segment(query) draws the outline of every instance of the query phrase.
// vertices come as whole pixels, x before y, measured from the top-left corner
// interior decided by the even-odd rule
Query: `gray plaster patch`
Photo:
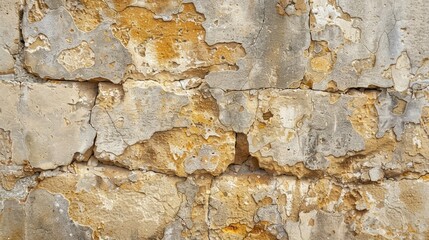
[[[242,44],[246,52],[246,56],[238,61],[239,71],[210,72],[205,78],[211,87],[232,90],[236,90],[271,87],[286,88],[299,86],[299,82],[303,79],[308,60],[302,55],[309,46],[310,42],[308,4],[307,11],[301,15],[281,16],[276,11],[276,1],[260,0],[230,0],[212,1],[193,1],[198,11],[205,15],[206,21],[202,24],[206,30],[206,41],[210,44],[221,42],[237,42]]]
[[[111,22],[105,20],[94,30],[86,33],[81,31],[76,27],[70,14],[62,5],[58,6],[54,5],[40,21],[30,23],[28,19],[29,11],[32,5],[28,4],[24,12],[23,21],[23,36],[26,43],[25,60],[25,64],[29,71],[43,78],[52,79],[79,80],[106,79],[118,84],[122,81],[128,65],[132,63],[130,54],[121,43],[119,40],[114,37],[110,28]],[[46,49],[42,48],[36,51],[30,50],[32,46],[29,40],[40,35],[42,33],[50,44],[50,48]],[[74,55],[64,61],[64,52],[71,51],[82,46],[82,43],[87,43],[86,49],[90,49]],[[89,63],[83,64],[84,60],[90,59]]]

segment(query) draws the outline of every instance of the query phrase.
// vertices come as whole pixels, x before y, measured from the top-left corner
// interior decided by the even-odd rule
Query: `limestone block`
[[[215,71],[232,70],[236,69],[236,61],[245,55],[244,49],[237,43],[223,41],[209,45],[205,42],[205,30],[202,25],[205,16],[195,11],[193,4],[183,4],[179,1],[163,1],[159,3],[151,1],[78,1],[32,0],[26,5],[23,18],[23,34],[26,45],[25,54],[25,64],[29,71],[43,78],[49,79],[82,80],[108,80],[114,83],[119,83],[127,78],[150,79],[182,79],[186,77],[203,76],[211,70]]]
[[[331,156],[339,157],[351,153],[360,151],[364,149],[364,139],[354,130],[349,118],[352,110],[347,108],[350,101],[361,96],[352,96],[309,91],[291,90],[261,90],[258,95],[259,103],[255,120],[248,135],[249,149],[250,153],[259,159],[259,163],[261,167],[281,172],[287,172],[291,166],[302,164],[307,168],[313,170],[320,170],[325,169],[330,165],[326,157]]]
[[[68,211],[71,219],[79,224],[87,226],[93,231],[93,237],[97,236],[103,239],[160,239],[164,236],[181,234],[182,229],[184,235],[189,234],[193,237],[199,236],[204,239],[207,233],[207,226],[205,222],[205,215],[208,207],[207,202],[208,197],[207,192],[210,186],[210,178],[198,178],[185,180],[177,177],[152,172],[130,171],[110,166],[89,167],[82,164],[74,165],[74,172],[67,172],[45,179],[39,184],[39,188],[57,194],[63,195],[70,203]]]
[[[19,10],[21,1],[17,0],[5,0],[0,2],[0,69],[0,74],[9,74],[14,72],[15,57],[14,55],[18,54],[19,49],[20,33],[20,27],[19,29],[20,19]]]
[[[334,58],[327,62],[329,69],[318,74],[313,72],[309,75],[313,82],[313,89],[325,89],[329,87],[329,83],[333,81],[339,89],[376,86],[381,87],[393,87],[398,91],[405,91],[409,86],[410,81],[419,78],[417,71],[425,65],[424,59],[429,53],[427,46],[427,32],[421,28],[427,23],[425,10],[429,7],[427,1],[400,2],[391,0],[358,2],[349,0],[343,0],[334,2],[323,0],[316,0],[311,6],[311,32],[312,40],[319,44],[328,43],[328,49],[316,48],[313,52],[322,51],[324,55],[334,53]]]
[[[43,1],[35,0],[27,2],[23,17],[23,35],[26,47],[25,50],[25,64],[29,71],[43,78],[73,80],[108,79],[116,83],[120,82],[124,75],[127,65],[132,63],[130,55],[121,44],[113,35],[108,22],[103,22],[93,31],[86,33],[77,28],[70,13],[65,7],[63,1]]]
[[[231,129],[236,132],[248,133],[253,123],[255,118],[258,105],[258,91],[238,91],[226,92],[222,90],[218,89],[214,89],[210,91],[216,100],[219,107],[219,119],[223,125]]]
[[[14,199],[5,200],[5,205],[3,210],[0,214],[0,238],[5,239],[45,239],[49,236],[55,239],[82,239],[87,240],[91,239],[92,230],[86,226],[82,226],[70,220],[68,211],[69,207],[69,202],[60,195],[54,195],[45,190],[36,189],[32,191],[28,196],[25,202],[21,203]]]
[[[413,96],[403,96],[397,92],[384,92],[368,91],[363,94],[367,96],[356,98],[350,102],[350,108],[354,109],[349,118],[354,128],[364,140],[365,144],[364,150],[350,155],[337,158],[330,156],[331,166],[327,169],[327,173],[348,182],[357,181],[379,181],[383,178],[400,178],[404,175],[417,177],[425,174],[428,170],[429,166],[426,161],[428,154],[425,146],[428,142],[427,127],[428,107],[427,90],[423,91],[415,91]]]
[[[387,181],[377,185],[364,185],[360,186],[348,185],[343,187],[325,179],[314,181],[304,180],[300,181],[290,177],[272,177],[262,174],[236,175],[228,174],[214,180],[211,191],[209,216],[210,222],[210,236],[214,239],[344,239],[382,238],[386,239],[409,238],[424,239],[427,233],[427,227],[429,220],[427,213],[428,209],[424,203],[429,185],[426,180],[413,180]]]
[[[291,14],[278,14],[278,1],[252,0],[245,1],[235,0],[223,0],[221,1],[193,1],[198,11],[205,15],[206,20],[203,24],[207,32],[206,41],[210,44],[222,41],[233,41],[242,44],[246,52],[246,56],[238,61],[239,71],[212,72],[205,78],[211,87],[232,90],[250,89],[271,87],[284,88],[299,87],[300,81],[303,79],[308,60],[303,53],[310,45],[309,16],[310,7],[307,0],[295,0]]]
[[[100,91],[94,108],[91,122],[97,131],[97,136],[95,153],[96,157],[104,161],[110,161],[131,169],[149,169],[184,176],[194,173],[207,172],[217,175],[224,171],[228,165],[234,161],[235,134],[224,129],[218,118],[218,109],[215,101],[208,92],[203,90],[185,90],[175,85],[168,87],[152,81],[127,81],[122,86],[100,83]]]
[[[0,127],[7,140],[2,142],[2,162],[7,164],[11,162],[18,165],[28,164],[32,167],[40,169],[50,169],[71,163],[74,158],[80,158],[91,149],[95,136],[95,131],[89,123],[91,109],[95,103],[96,91],[94,84],[66,83],[51,82],[47,83],[24,83],[0,81]]]

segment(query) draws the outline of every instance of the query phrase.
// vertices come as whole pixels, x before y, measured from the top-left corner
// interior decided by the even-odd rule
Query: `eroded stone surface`
[[[69,214],[71,218],[78,223],[89,226],[93,231],[93,237],[120,239],[148,239],[152,238],[161,239],[165,231],[167,235],[174,222],[178,221],[180,231],[172,230],[172,234],[180,234],[181,230],[186,234],[193,236],[203,236],[207,233],[204,218],[207,207],[207,191],[211,180],[202,178],[184,181],[183,179],[150,172],[144,173],[138,171],[132,172],[119,168],[106,166],[98,167],[88,167],[80,164],[75,166],[75,173],[65,173],[43,180],[39,185],[40,189],[45,189],[50,192],[63,194],[70,202]],[[123,216],[127,216],[125,222]]]
[[[164,1],[159,3],[151,1],[71,1],[67,2],[47,1],[29,1],[23,19],[24,26],[23,33],[26,44],[26,65],[29,70],[43,78],[77,80],[106,79],[118,84],[128,76],[140,78],[165,79],[169,77],[177,78],[197,76],[204,76],[209,70],[218,71],[236,69],[235,62],[245,54],[243,48],[238,43],[221,41],[222,43],[209,45],[204,41],[205,31],[202,25],[204,16],[196,12],[192,4],[183,4],[179,1]],[[50,45],[49,49],[32,50],[32,40],[40,35],[45,36]],[[56,23],[56,29],[51,29],[52,23]]]
[[[29,71],[43,78],[72,80],[76,79],[80,80],[97,79],[108,79],[116,83],[122,81],[128,64],[131,64],[131,57],[119,41],[113,35],[108,22],[101,23],[97,30],[87,33],[80,31],[75,25],[72,17],[62,4],[62,2],[52,1],[29,1],[24,12],[23,21],[23,36],[26,43],[25,60],[25,64]],[[46,43],[49,43],[49,48],[35,48],[34,46],[37,42],[30,39],[37,39],[39,35],[43,35]],[[32,9],[43,8],[40,16],[36,18]]]
[[[69,203],[60,195],[54,195],[44,190],[33,190],[28,196],[24,203],[20,203],[16,200],[12,199],[5,201],[5,205],[3,210],[0,214],[0,237],[3,239],[43,239],[49,236],[56,239],[91,239],[92,230],[87,227],[81,226],[70,220],[68,215]]]
[[[342,95],[317,92],[293,90],[265,90],[260,92],[258,96],[259,102],[256,118],[248,135],[250,153],[259,158],[260,165],[266,168],[272,169],[284,167],[286,169],[299,163],[303,163],[307,169],[318,170],[325,169],[330,165],[326,157],[331,155],[336,157],[343,156],[350,152],[356,152],[364,149],[364,142],[360,135],[354,130],[348,117],[351,113],[347,106],[353,97]]]
[[[425,46],[426,33],[418,29],[427,22],[426,15],[423,10],[428,7],[427,1],[416,1],[412,4],[388,0],[375,2],[370,1],[362,2],[344,0],[333,2],[325,0],[313,1],[312,8],[313,17],[311,23],[312,40],[319,41],[327,41],[330,51],[335,52],[336,58],[333,67],[322,80],[315,78],[314,88],[321,89],[327,89],[329,81],[335,81],[339,89],[374,86],[385,87],[394,86],[397,91],[404,91],[408,86],[409,81],[414,77],[415,71],[423,65],[425,56],[429,53]]]
[[[2,141],[2,145],[6,142],[6,152],[1,151],[3,156],[7,155],[6,163],[10,161],[21,166],[27,162],[34,168],[49,169],[68,164],[80,154],[84,154],[92,147],[95,136],[95,131],[89,123],[91,109],[94,104],[96,91],[95,86],[76,83],[27,83],[21,84],[16,82],[0,81],[0,128],[9,135],[7,141]]]
[[[427,204],[429,163],[429,60],[427,1],[277,0],[207,0],[201,1],[183,0],[35,0],[21,1],[7,0],[0,3],[0,168],[0,239],[219,239],[428,239],[429,225]],[[19,10],[22,10],[22,33],[25,49],[19,43]]]
[[[246,56],[237,62],[239,70],[235,72],[231,71],[209,73],[206,79],[210,86],[223,89],[232,89],[239,90],[243,89],[271,87],[285,88],[298,87],[300,82],[303,78],[308,60],[303,55],[304,50],[308,48],[310,43],[309,20],[309,6],[307,1],[303,0],[295,1],[294,13],[290,15],[282,15],[277,13],[277,1],[253,0],[246,1],[230,0],[220,1],[193,1],[198,11],[204,13],[206,20],[203,25],[207,32],[206,41],[210,44],[222,41],[234,41],[242,44],[246,52]]]
[[[258,91],[239,91],[225,92],[219,89],[214,89],[210,91],[214,97],[217,101],[219,108],[219,119],[223,125],[230,128],[236,132],[248,133],[255,119],[258,105]]]
[[[111,161],[131,169],[149,169],[183,176],[194,173],[203,172],[209,172],[216,175],[225,170],[228,165],[234,161],[235,133],[224,130],[218,119],[218,111],[216,103],[209,92],[204,93],[205,89],[193,90],[184,90],[176,86],[166,87],[154,82],[128,81],[121,86],[110,84],[100,84],[100,90],[96,105],[93,110],[92,123],[98,133],[96,143],[96,157],[106,161]]]
[[[347,186],[342,187],[324,179],[310,182],[306,180],[301,181],[288,177],[274,177],[253,174],[251,175],[225,175],[213,182],[210,200],[210,234],[213,239],[353,239],[373,238],[394,239],[399,237],[412,238],[424,238],[429,220],[425,214],[429,210],[423,203],[427,193],[428,182],[420,180],[387,181],[379,185]]]
[[[18,54],[20,37],[19,25],[20,23],[19,9],[20,7],[21,1],[17,0],[5,0],[0,3],[0,69],[0,74],[8,74],[14,72],[15,55]]]

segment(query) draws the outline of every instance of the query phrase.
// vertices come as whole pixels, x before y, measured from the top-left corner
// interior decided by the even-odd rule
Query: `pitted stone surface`
[[[277,1],[253,0],[246,1],[232,0],[224,0],[220,1],[193,1],[198,11],[202,12],[207,17],[204,26],[207,31],[206,41],[210,44],[221,41],[231,41],[242,43],[247,55],[237,62],[239,71],[212,72],[206,78],[211,87],[232,90],[238,90],[269,87],[288,88],[298,87],[303,78],[308,60],[303,54],[310,44],[309,19],[309,6],[306,0],[297,0],[295,6],[296,12],[289,16],[282,16],[276,12]]]
[[[2,0],[0,7],[0,239],[158,239],[171,240],[194,239],[286,240],[353,239],[429,239],[429,217],[426,201],[429,190],[429,27],[429,1],[365,0],[201,0]]]
[[[364,142],[360,135],[354,130],[348,117],[351,113],[347,106],[353,97],[327,93],[293,90],[276,91],[272,90],[263,90],[258,94],[259,104],[256,119],[248,135],[249,149],[251,154],[258,157],[261,165],[272,169],[274,165],[289,167],[302,162],[308,168],[314,170],[326,169],[330,163],[325,157],[332,155],[338,157],[343,156],[350,152],[356,152],[364,149]]]
[[[127,81],[122,87],[111,84],[100,84],[98,99],[94,108],[91,122],[98,132],[95,153],[97,158],[118,163],[131,169],[149,169],[184,176],[202,171],[218,175],[234,160],[235,134],[224,129],[218,119],[218,111],[216,103],[209,93],[204,93],[204,89],[196,90],[183,90],[177,86],[165,87],[155,82]]]
[[[212,191],[210,199],[210,220],[211,238],[216,239],[337,239],[352,239],[373,238],[394,239],[399,237],[418,238],[425,236],[429,220],[425,214],[428,210],[424,203],[427,192],[428,185],[427,181],[417,180],[387,181],[379,185],[347,186],[342,187],[324,179],[312,182],[306,180],[300,181],[293,178],[281,176],[273,177],[251,174],[253,175],[225,175],[215,180],[212,186]],[[410,227],[416,231],[409,231]]]

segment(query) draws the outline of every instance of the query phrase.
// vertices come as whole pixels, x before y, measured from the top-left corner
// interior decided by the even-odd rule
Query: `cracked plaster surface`
[[[32,0],[26,1],[8,0],[0,3],[0,175],[0,239],[40,239],[49,237],[63,239],[427,239],[429,230],[427,210],[429,141],[429,64],[427,1],[280,0],[160,1],[138,0]]]

